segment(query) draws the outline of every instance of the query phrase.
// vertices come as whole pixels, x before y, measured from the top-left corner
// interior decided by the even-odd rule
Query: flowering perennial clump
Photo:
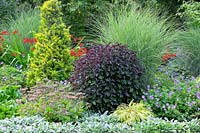
[[[166,74],[160,73],[155,81],[154,85],[150,86],[151,85],[147,86],[147,89],[142,97],[144,101],[150,105],[154,113],[155,114],[160,117],[166,117],[170,119],[182,120],[186,119],[199,118],[200,116],[200,83],[196,82],[196,79],[193,77],[189,78],[182,75],[177,76],[173,77],[170,78],[168,74],[164,73]]]
[[[0,61],[4,62],[5,64],[18,65],[22,65],[24,69],[25,67],[26,69],[27,63],[29,61],[29,57],[32,56],[32,51],[34,51],[34,45],[37,41],[37,39],[35,38],[27,38],[26,36],[24,39],[20,32],[17,29],[11,32],[5,30],[0,33]],[[25,45],[27,44],[32,44],[30,45]]]

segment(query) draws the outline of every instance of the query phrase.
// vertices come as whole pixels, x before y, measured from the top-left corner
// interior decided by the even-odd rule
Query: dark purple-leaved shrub
[[[119,105],[122,103],[128,103],[133,99],[136,101],[140,100],[141,95],[140,78],[143,72],[143,68],[140,64],[137,58],[135,53],[124,46],[118,45],[102,45],[91,47],[87,54],[78,60],[75,65],[75,69],[70,79],[71,82],[75,90],[83,92],[86,96],[85,100],[91,104],[91,109],[102,112],[107,111],[111,111],[115,109]]]

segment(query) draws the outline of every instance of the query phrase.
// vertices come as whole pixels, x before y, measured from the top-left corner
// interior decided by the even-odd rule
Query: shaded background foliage
[[[5,21],[9,19],[10,17],[14,17],[15,13],[15,9],[17,5],[16,1],[14,0],[1,0],[0,3],[0,24],[1,24]]]
[[[105,12],[105,9],[107,9],[131,2],[136,2],[138,3],[143,7],[151,5],[154,8],[164,8],[169,14],[175,16],[173,17],[177,17],[176,13],[179,8],[184,2],[190,1],[192,0],[61,0],[62,6],[62,11],[64,15],[64,19],[63,19],[67,26],[72,26],[71,28],[71,32],[72,34],[81,35],[86,35],[90,30],[89,28],[93,20],[97,19],[101,12]],[[25,8],[31,7],[34,8],[38,6],[41,6],[45,0],[1,0],[0,7],[0,18],[7,20],[10,16],[14,17],[15,16],[15,12],[21,10]],[[194,0],[198,2],[200,1],[198,0]]]

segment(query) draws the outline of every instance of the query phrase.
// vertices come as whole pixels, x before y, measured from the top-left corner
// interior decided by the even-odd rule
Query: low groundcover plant
[[[148,84],[147,88],[142,97],[144,102],[148,104],[149,104],[155,115],[162,118],[166,117],[170,119],[174,119],[182,121],[185,119],[199,118],[200,114],[200,85],[194,77],[187,77],[183,75],[176,76],[171,78],[167,71],[164,73],[158,73],[154,84],[150,86]]]
[[[70,132],[77,133],[90,133],[88,132],[97,133],[130,133],[137,132],[135,133],[152,132],[169,132],[167,133],[176,132],[197,132],[199,131],[199,127],[200,125],[197,119],[196,119],[189,121],[181,122],[165,120],[158,118],[153,118],[149,117],[146,121],[135,123],[134,123],[130,126],[129,126],[124,123],[120,123],[118,119],[114,117],[109,116],[105,114],[101,115],[97,114],[90,114],[92,115],[87,115],[83,118],[74,123],[75,122],[61,123],[48,122],[43,118],[38,116],[26,117],[17,117],[9,119],[0,120],[0,132],[8,133],[12,132],[13,133],[17,133],[21,132],[28,133],[32,132],[33,133],[43,132],[60,133],[66,133]]]

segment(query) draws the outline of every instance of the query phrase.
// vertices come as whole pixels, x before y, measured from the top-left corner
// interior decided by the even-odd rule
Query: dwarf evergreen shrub
[[[70,37],[69,28],[66,28],[66,27],[62,20],[61,3],[57,0],[50,0],[45,2],[41,8],[41,13],[40,18],[41,16],[41,22],[39,30],[39,33],[36,34],[37,42],[35,46],[35,50],[33,54],[34,54],[30,62],[31,62],[27,74],[27,83],[28,85],[32,85],[38,82],[42,81],[43,78],[47,78],[51,80],[63,80],[69,77],[70,73],[73,68],[72,64],[73,58],[74,57],[70,57],[70,49],[69,51],[70,43]]]

